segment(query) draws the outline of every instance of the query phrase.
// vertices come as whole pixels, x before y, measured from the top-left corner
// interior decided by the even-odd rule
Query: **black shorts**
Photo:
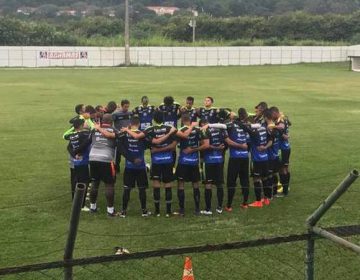
[[[123,181],[124,187],[134,188],[135,187],[135,183],[139,188],[147,188],[148,186],[148,181],[147,176],[146,169],[135,169],[125,168],[123,177]]]
[[[281,150],[281,163],[284,167],[285,166],[289,165],[289,161],[291,150],[292,149],[287,149],[289,150]]]
[[[240,178],[240,183],[242,187],[248,187],[249,185],[249,159],[247,158],[229,158],[228,164],[227,179],[227,186],[230,187],[234,187],[236,186],[236,182],[238,177]]]
[[[221,184],[224,182],[223,169],[224,164],[222,163],[215,163],[213,164],[205,163],[205,183],[208,184],[213,184],[218,185],[216,184]]]
[[[176,174],[177,180],[182,181],[195,183],[200,181],[200,177],[199,166],[197,165],[192,165],[178,164],[176,170]]]
[[[89,169],[88,165],[80,165],[78,166],[74,166],[74,170],[75,182],[78,183],[82,183],[87,184],[90,182],[90,178]]]
[[[254,177],[258,177],[265,178],[269,176],[269,162],[267,161],[254,161],[253,164],[253,171]]]
[[[91,180],[97,182],[103,181],[106,184],[111,184],[115,183],[116,178],[115,175],[115,168],[114,163],[107,162],[103,162],[91,161],[90,164],[90,170]]]
[[[151,169],[150,176],[152,180],[156,180],[160,181],[164,183],[169,183],[173,181],[174,179],[173,168],[173,164],[171,163],[167,163],[169,164],[152,164]]]
[[[280,160],[278,157],[277,159],[271,160],[269,162],[269,172],[272,173],[278,173],[281,166]]]

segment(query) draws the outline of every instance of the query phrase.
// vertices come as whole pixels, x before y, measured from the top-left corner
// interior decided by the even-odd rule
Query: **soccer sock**
[[[185,197],[185,193],[184,189],[178,189],[177,194],[179,202],[179,207],[180,209],[184,209]]]
[[[273,193],[274,195],[277,194],[278,180],[278,175],[276,174],[274,175],[273,176],[272,181]]]
[[[87,192],[88,190],[88,184],[86,184],[86,187],[84,196],[82,205],[82,209],[85,205]]]
[[[144,187],[140,187],[139,190],[139,198],[141,206],[141,208],[142,210],[146,210],[146,189]]]
[[[235,193],[235,186],[228,186],[228,196],[227,207],[231,207]]]
[[[279,174],[280,180],[280,182],[283,186],[286,182],[286,179],[287,175],[285,174]]]
[[[153,188],[153,194],[155,209],[155,213],[159,213],[160,211],[160,188]]]
[[[200,189],[198,188],[193,188],[193,194],[195,205],[195,210],[197,210],[198,211],[200,207]]]
[[[290,182],[290,172],[288,172],[287,175],[287,180],[286,181],[289,186]]]
[[[290,173],[288,173],[284,175],[285,177],[285,179],[283,185],[283,192],[286,196],[288,193],[289,184],[290,178]]]
[[[255,191],[256,201],[261,201],[261,194],[262,186],[261,181],[255,181],[254,183],[254,187]]]
[[[125,211],[126,211],[127,207],[128,207],[128,203],[130,199],[130,188],[126,187],[124,187],[123,194],[123,203],[122,210]]]
[[[263,180],[263,187],[264,195],[265,197],[270,199],[272,196],[272,177],[273,176],[269,177]]]
[[[165,192],[166,206],[166,212],[167,214],[171,214],[171,210],[172,196],[172,188],[165,188]]]
[[[249,191],[249,186],[243,186],[242,189],[243,199],[243,203],[246,204],[248,203]]]
[[[107,212],[111,214],[114,213],[114,207],[107,207]]]
[[[212,189],[205,189],[205,201],[206,209],[204,210],[209,211],[211,210],[212,191]]]
[[[95,204],[97,200],[98,193],[99,183],[97,182],[92,182],[92,186],[90,192],[90,203]]]
[[[90,209],[95,210],[96,210],[97,206],[96,203],[90,203]]]
[[[113,207],[114,205],[114,193],[115,195],[114,185],[112,184],[106,184],[105,190],[105,194],[107,202],[107,206],[109,207]]]
[[[218,203],[218,207],[221,207],[222,209],[223,203],[224,193],[224,189],[222,185],[221,184],[216,186],[217,190],[217,197]]]

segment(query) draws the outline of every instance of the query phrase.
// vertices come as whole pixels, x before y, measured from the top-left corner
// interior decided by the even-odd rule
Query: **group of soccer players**
[[[288,166],[290,154],[289,134],[290,120],[275,107],[269,107],[265,101],[255,106],[255,114],[250,114],[243,108],[239,108],[237,114],[226,108],[217,108],[213,106],[214,101],[212,97],[205,98],[203,107],[194,108],[194,97],[188,97],[183,107],[170,96],[165,97],[162,104],[157,107],[150,105],[148,97],[142,96],[140,105],[130,111],[130,101],[123,99],[119,105],[112,101],[105,106],[77,105],[75,109],[77,116],[70,120],[71,128],[65,132],[63,138],[69,142],[67,148],[70,160],[72,194],[77,183],[83,183],[90,187],[89,194],[90,208],[86,208],[84,199],[83,209],[94,213],[98,211],[97,202],[98,190],[101,182],[105,183],[105,193],[107,204],[107,215],[112,217],[117,216],[126,217],[131,191],[137,184],[142,213],[144,217],[151,214],[147,207],[146,190],[148,186],[147,164],[145,160],[145,150],[150,149],[151,158],[150,177],[152,181],[154,206],[154,216],[160,216],[161,186],[165,189],[165,216],[169,217],[173,214],[185,216],[185,182],[191,182],[195,207],[195,214],[212,215],[212,190],[215,185],[217,197],[216,213],[220,214],[224,211],[231,212],[238,178],[241,186],[242,196],[241,208],[255,207],[259,208],[269,204],[274,197],[287,196],[289,191],[290,174]],[[123,189],[122,202],[119,213],[114,210],[114,200],[116,173],[120,172],[121,157],[125,157],[125,168],[123,172]],[[172,187],[175,180],[177,181],[178,210],[172,213]],[[250,177],[252,176],[256,200],[249,204]],[[201,207],[200,183],[204,184],[204,207]],[[227,177],[224,181],[225,156],[228,150]],[[226,181],[227,200],[224,206],[224,185]],[[281,182],[282,192],[277,191]],[[178,122],[182,123],[178,129]]]

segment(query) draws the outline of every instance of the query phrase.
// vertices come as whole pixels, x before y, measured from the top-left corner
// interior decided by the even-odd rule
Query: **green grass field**
[[[246,107],[250,113],[259,101],[266,101],[271,105],[276,105],[292,119],[291,136],[292,149],[291,162],[292,181],[290,197],[284,199],[277,199],[267,208],[242,210],[237,206],[232,213],[207,217],[196,217],[191,214],[193,209],[192,193],[189,185],[186,204],[188,215],[184,218],[140,218],[137,192],[133,192],[127,219],[109,219],[105,214],[104,189],[100,188],[99,201],[100,213],[93,215],[82,213],[74,257],[82,257],[113,254],[113,246],[124,246],[132,252],[197,245],[249,240],[266,237],[302,233],[306,231],[305,222],[306,218],[353,168],[360,168],[359,146],[360,132],[359,120],[360,116],[360,74],[348,71],[347,64],[334,64],[305,64],[285,66],[227,67],[201,68],[145,68],[14,70],[0,69],[0,118],[1,139],[0,152],[0,216],[1,234],[0,267],[14,266],[62,259],[71,206],[66,144],[61,135],[68,127],[68,120],[74,116],[73,107],[79,103],[96,105],[128,98],[133,106],[138,105],[141,95],[148,95],[152,104],[160,104],[164,95],[173,95],[181,104],[188,95],[194,96],[196,105],[201,105],[204,96],[214,96],[216,106],[233,108]],[[250,249],[217,254],[213,253],[194,255],[193,260],[196,279],[243,279],[235,272],[238,268],[240,273],[250,273],[245,269],[251,261],[257,270],[266,271],[266,279],[303,279],[305,242],[268,248]],[[88,279],[93,272],[93,279],[118,279],[120,273],[124,279],[172,279],[181,279],[183,260],[182,256],[107,265],[105,270],[92,267],[76,270],[78,279]],[[359,181],[321,220],[321,225],[328,226],[359,224]],[[337,249],[330,251],[324,245],[322,263],[339,265],[332,255]],[[116,207],[120,206],[122,179],[120,175],[116,185]],[[49,279],[44,274],[22,274],[20,279]],[[347,260],[344,264],[346,272],[359,270],[359,266]],[[149,188],[148,203],[152,210],[152,192]],[[238,188],[234,207],[240,203],[240,192]],[[57,274],[51,274],[53,278],[62,277],[60,269]],[[345,272],[337,279],[348,279]],[[176,190],[173,194],[176,209]],[[14,276],[5,279],[19,279]]]

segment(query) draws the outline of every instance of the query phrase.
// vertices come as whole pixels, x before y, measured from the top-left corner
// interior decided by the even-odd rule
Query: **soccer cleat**
[[[216,211],[218,214],[222,214],[223,210],[222,207],[218,207],[217,206]]]
[[[124,218],[126,218],[126,212],[127,211],[123,210],[119,213],[119,217]]]
[[[239,206],[243,209],[248,209],[249,205],[248,203],[243,203]]]
[[[173,215],[175,215],[183,217],[185,216],[185,210],[180,208],[178,212],[173,212]]]
[[[256,201],[252,203],[247,206],[257,208],[262,208],[263,207],[263,203],[260,201]]]
[[[170,213],[166,213],[165,217],[168,218],[172,215]]]
[[[151,215],[151,212],[145,209],[146,210],[142,210],[142,217],[147,217]]]
[[[200,210],[199,209],[195,209],[194,214],[195,216],[199,216],[200,214]]]
[[[260,201],[266,205],[270,205],[270,199],[265,197],[266,198],[264,198]]]
[[[203,210],[199,212],[203,215],[209,216],[213,214],[211,210]]]
[[[230,213],[231,211],[232,213],[233,209],[231,206],[229,207],[226,206],[224,209],[225,211]]]
[[[85,206],[80,210],[84,212],[89,212],[90,210],[91,209],[86,206]]]
[[[160,213],[161,212],[155,211],[154,216],[156,217],[160,217],[161,216]]]
[[[282,193],[278,193],[274,196],[277,198],[282,198],[286,196]]]
[[[107,216],[112,218],[118,216],[118,215],[115,211],[111,213],[109,212],[107,212]]]

